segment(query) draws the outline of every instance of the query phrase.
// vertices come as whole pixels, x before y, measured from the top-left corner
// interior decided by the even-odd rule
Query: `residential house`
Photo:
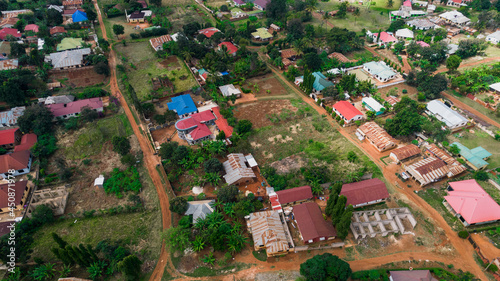
[[[198,70],[198,74],[201,79],[202,79],[205,83],[208,78],[209,72],[207,71],[203,68],[202,68]]]
[[[469,24],[470,23],[470,19],[465,16],[461,13],[455,10],[451,11],[449,11],[441,14],[440,13],[439,18],[445,21],[446,23],[458,26],[464,26]]]
[[[293,242],[285,220],[279,212],[275,211],[263,211],[253,213],[245,217],[248,229],[251,234],[254,245],[254,250],[258,251],[265,248],[268,257],[285,255],[293,246]]]
[[[255,0],[253,3],[256,8],[260,10],[265,11],[267,6],[270,2],[270,0]]]
[[[25,151],[29,151],[37,142],[37,135],[35,134],[30,133],[22,136],[20,143],[14,147],[14,152]]]
[[[342,63],[347,63],[352,61],[346,57],[346,56],[341,53],[335,52],[334,52],[328,55],[329,60],[330,59],[334,59],[334,58],[338,60],[338,61]]]
[[[448,0],[447,4],[446,5],[446,6],[450,6],[459,8],[463,6],[467,6],[467,1],[461,0]]]
[[[19,20],[19,18],[15,17],[11,17],[13,18],[9,18],[3,19],[0,23],[0,28],[13,28],[15,25]]]
[[[86,99],[74,101],[69,103],[65,103],[51,104],[45,106],[52,111],[55,118],[59,118],[68,119],[72,117],[78,117],[81,112],[83,108],[87,107],[98,112],[103,112],[103,103],[101,98],[89,98],[91,99]]]
[[[313,98],[317,98],[317,95],[321,93],[325,88],[334,86],[334,85],[331,81],[327,80],[327,77],[320,72],[313,72],[312,75],[313,75],[315,79],[313,85],[313,90],[312,94]]]
[[[405,0],[398,10],[396,11],[392,11],[389,13],[389,17],[391,21],[394,21],[400,19],[405,19],[415,17],[423,16],[427,14],[426,12],[418,10],[413,10],[412,8],[412,4],[411,0]]]
[[[214,212],[214,204],[215,200],[202,200],[200,201],[189,201],[188,204],[188,208],[184,215],[193,215],[192,219],[193,223],[197,222],[199,220],[203,220],[208,215]]]
[[[24,31],[26,32],[31,31],[35,33],[38,33],[39,29],[39,26],[35,24],[29,24],[25,26]]]
[[[72,15],[72,19],[73,23],[81,23],[87,21],[88,21],[87,14],[84,12],[80,10],[76,10]]]
[[[496,94],[500,94],[500,82],[498,83],[496,83],[489,85],[490,90],[496,93]]]
[[[497,32],[492,33],[487,36],[486,37],[486,41],[496,45],[496,44],[500,43],[500,30],[495,31]]]
[[[29,204],[28,199],[30,194],[34,187],[34,185],[32,182],[24,180],[17,180],[13,183],[6,183],[0,185],[0,216],[5,217],[1,220],[14,221],[19,221],[23,218],[24,212],[23,212]],[[11,206],[13,202],[15,205]],[[10,215],[13,214],[14,216]]]
[[[140,23],[145,22],[145,13],[141,11],[135,11],[133,12],[129,15],[128,16],[126,10],[126,17],[128,22],[131,23]]]
[[[446,163],[436,157],[432,156],[425,159],[419,161],[411,165],[405,167],[405,171],[415,180],[421,185],[419,186],[424,186],[434,182],[436,182],[444,178],[448,175],[450,171]]]
[[[339,101],[333,105],[333,110],[336,114],[336,115],[340,116],[342,120],[344,120],[345,123],[349,124],[350,122],[363,119],[363,114],[355,107],[350,102],[346,101]]]
[[[389,194],[386,186],[384,182],[377,178],[346,184],[343,185],[341,190],[340,195],[344,195],[347,199],[346,206],[351,205],[356,208],[368,205],[377,204],[385,201],[389,198]]]
[[[286,70],[290,65],[295,65],[298,58],[299,58],[295,50],[293,49],[284,49],[286,50],[281,50],[280,53],[283,65]]]
[[[6,149],[10,149],[19,144],[20,144],[22,136],[20,129],[16,128],[12,128],[14,129],[9,129],[0,131],[0,147]]]
[[[64,27],[60,26],[56,26],[51,28],[50,29],[49,31],[51,36],[55,36],[60,35],[66,33],[67,33],[67,32]]]
[[[436,5],[431,4],[427,6],[427,13],[434,13],[434,12],[436,9]]]
[[[456,145],[460,150],[459,155],[467,164],[469,166],[475,170],[480,170],[485,168],[490,164],[486,160],[493,155],[481,146],[471,149],[468,148],[459,142],[455,142],[450,145]]]
[[[63,17],[67,18],[71,18],[72,19],[73,14],[77,12],[77,11],[84,12],[86,12],[82,9],[64,9],[62,13]]]
[[[274,36],[270,33],[264,28],[257,28],[255,32],[251,33],[251,34],[254,39],[254,40],[263,41],[267,41],[272,39],[273,37]]]
[[[82,0],[64,0],[66,1],[62,1],[62,4],[65,9],[74,9],[78,8],[82,6],[83,2]]]
[[[375,122],[367,122],[362,125],[357,129],[356,134],[361,140],[367,139],[379,152],[382,152],[396,147],[397,145],[396,143],[397,141]]]
[[[1,13],[3,18],[16,18],[21,14],[27,14],[32,13],[32,11],[28,9],[19,9],[21,10],[17,10],[1,11]]]
[[[83,39],[81,38],[74,38],[66,37],[68,38],[63,38],[60,44],[57,45],[56,49],[58,52],[62,51],[78,49],[82,47],[83,43]]]
[[[444,197],[443,203],[447,209],[453,213],[465,226],[486,224],[495,222],[500,220],[500,207],[496,201],[473,179],[455,182],[449,182],[448,195]]]
[[[19,59],[8,59],[6,60],[1,60],[0,63],[0,71],[5,70],[17,69],[19,65],[18,60]]]
[[[20,152],[15,152],[7,154],[0,155],[0,174],[4,179],[8,179],[9,175],[12,176],[17,176],[29,173],[31,168],[32,160],[30,151],[18,151]]]
[[[0,128],[16,126],[17,124],[17,119],[24,114],[25,107],[14,107],[7,111],[4,111],[0,112]]]
[[[381,104],[376,100],[372,97],[363,97],[362,99],[362,103],[365,108],[370,111],[374,112],[376,116],[383,114],[385,111],[385,109],[382,104]]]
[[[423,41],[416,41],[416,44],[420,45],[422,47],[429,47],[431,46],[427,43]]]
[[[47,10],[53,9],[57,11],[62,14],[64,9],[64,6],[61,5],[61,6],[50,4],[51,5],[47,5]]]
[[[211,38],[215,33],[221,32],[220,30],[214,27],[208,27],[210,28],[203,29],[198,31],[198,34],[202,34],[206,36],[207,38]]]
[[[405,29],[400,29],[396,31],[395,36],[396,39],[401,40],[413,39],[414,37],[414,32],[407,28],[403,28]]]
[[[406,22],[407,25],[418,30],[428,30],[434,28],[435,28],[436,24],[435,24],[428,19],[426,18],[422,18],[418,19],[414,19]]]
[[[224,97],[229,97],[234,95],[238,98],[242,97],[241,96],[241,92],[240,89],[236,88],[233,84],[227,84],[229,85],[220,86],[219,88],[221,92]]]
[[[190,115],[198,112],[198,110],[194,102],[189,94],[186,94],[175,97],[173,97],[171,102],[167,104],[168,109],[172,110],[176,112],[180,118],[186,117]]]
[[[252,163],[248,161],[246,157],[241,153],[232,153],[228,155],[227,154],[228,160],[223,163],[223,166],[226,173],[223,177],[228,185],[238,185],[252,182],[257,178],[252,168],[252,166],[257,163]]]
[[[438,281],[438,279],[434,278],[429,270],[407,270],[405,271],[389,271],[390,275],[389,280],[392,281]]]
[[[21,38],[22,34],[16,29],[12,28],[2,28],[0,31],[0,40],[5,41],[11,36],[15,38]]]
[[[390,158],[394,160],[397,163],[415,158],[421,154],[421,151],[419,147],[413,144],[412,144],[401,147],[394,150],[390,153]]]
[[[155,51],[163,50],[163,44],[168,42],[172,41],[172,37],[169,35],[164,35],[159,37],[153,38],[149,40],[151,45]]]
[[[244,18],[248,17],[248,14],[242,10],[238,8],[233,8],[231,11],[231,16],[233,19]]]
[[[367,34],[368,36],[372,38],[374,43],[376,43],[380,46],[387,46],[390,44],[395,43],[398,41],[393,35],[386,32],[385,31],[380,33],[380,38],[378,34],[379,33],[372,33],[368,31]]]
[[[277,25],[273,23],[272,24],[271,23],[268,31],[270,32],[270,33],[275,31],[278,32],[282,29]]]
[[[393,106],[401,100],[401,99],[395,96],[383,96],[382,98],[392,106]]]
[[[208,125],[215,125],[215,117],[211,111],[202,111],[204,112],[196,113],[192,114],[185,118],[179,120],[175,123],[175,127],[177,131],[180,138],[185,140],[191,145],[197,144],[203,141],[213,139],[213,134]]]
[[[366,71],[376,79],[381,82],[387,82],[392,79],[396,78],[397,74],[391,67],[385,64],[385,62],[379,61],[377,62],[374,61],[363,64],[363,69]]]
[[[62,52],[52,53],[45,57],[45,62],[50,62],[53,66],[54,69],[61,69],[76,68],[84,66],[84,60],[91,52],[91,48],[84,48],[82,49],[70,50]]]
[[[232,126],[229,125],[227,119],[226,119],[221,115],[219,107],[213,107],[212,110],[214,114],[216,117],[215,124],[219,132],[223,131],[226,139],[232,138],[232,134],[234,130]]]
[[[229,42],[225,41],[227,42],[223,42],[218,45],[218,50],[221,51],[223,50],[222,46],[225,46],[227,51],[229,55],[234,56],[236,56],[238,49],[233,43]]]
[[[467,170],[467,168],[463,165],[459,163],[456,159],[443,150],[438,147],[434,144],[431,144],[426,147],[427,148],[427,152],[432,156],[437,158],[445,162],[445,163],[448,167],[449,171],[448,175],[447,173],[448,178],[458,175]]]
[[[238,7],[242,6],[246,4],[246,2],[242,0],[233,0],[234,6]]]
[[[285,207],[288,206],[292,206],[300,204],[312,199],[313,197],[312,190],[310,186],[303,186],[299,187],[294,188],[277,191],[275,193],[277,197],[277,200],[281,206]]]
[[[40,98],[38,99],[39,103],[42,103],[46,105],[52,104],[65,103],[69,103],[74,101],[75,99],[75,97],[71,95],[62,95],[60,96],[50,96],[46,98]]]
[[[313,202],[307,202],[293,207],[293,214],[302,239],[306,244],[311,243],[334,239],[337,234],[336,231],[331,222],[325,220],[321,211],[321,210],[317,204]]]
[[[448,56],[452,55],[456,53],[458,49],[458,44],[448,44],[447,47],[448,51],[447,52],[447,56]]]
[[[431,100],[427,105],[427,113],[434,116],[439,120],[445,123],[448,129],[452,131],[459,130],[467,125],[468,119],[459,114],[458,112],[452,109],[439,100]]]

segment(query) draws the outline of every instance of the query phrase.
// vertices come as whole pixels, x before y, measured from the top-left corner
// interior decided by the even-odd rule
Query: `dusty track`
[[[454,105],[462,109],[464,109],[472,113],[482,119],[486,122],[499,128],[500,128],[500,123],[497,122],[491,119],[485,115],[481,113],[475,109],[457,99],[448,93],[442,92],[441,94],[448,99],[452,101]]]
[[[143,157],[144,163],[154,184],[158,194],[162,216],[163,229],[166,229],[170,227],[170,221],[169,200],[165,188],[170,188],[168,181],[167,184],[169,186],[164,187],[159,174],[155,167],[160,164],[160,160],[158,156],[154,155],[153,149],[150,144],[146,136],[144,136],[134,118],[134,116],[118,86],[116,75],[116,56],[115,51],[111,48],[109,59],[109,64],[111,72],[110,86],[111,86],[111,94],[118,98],[123,108],[135,134],[140,144],[141,149],[143,153]],[[149,280],[161,280],[166,266],[170,257],[163,242],[161,249],[159,260]],[[100,10],[96,0],[93,1],[98,15],[100,26],[104,39],[108,40],[107,34]],[[168,271],[175,275],[175,269]]]
[[[482,64],[487,63],[493,61],[499,61],[500,59],[500,57],[491,57],[479,61],[463,64],[462,63],[459,67],[459,69],[461,68],[473,66]],[[449,69],[444,68],[442,69],[440,69],[434,72],[434,74],[443,73],[441,72],[445,72]]]

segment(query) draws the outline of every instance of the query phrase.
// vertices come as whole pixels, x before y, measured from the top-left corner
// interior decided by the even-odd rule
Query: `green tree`
[[[229,185],[231,186],[223,187],[219,188],[217,191],[217,198],[222,202],[228,203],[229,202],[234,202],[236,199],[237,194],[238,196],[239,191],[237,187],[233,185]]]
[[[131,147],[129,139],[127,137],[115,136],[112,139],[113,150],[123,156],[129,153]]]
[[[326,253],[321,255],[317,255],[300,265],[300,274],[305,277],[309,281],[325,281],[329,280],[344,281],[348,280],[348,279],[352,273],[352,271],[348,263],[344,261],[337,256],[335,256],[329,253]]]
[[[114,33],[117,37],[118,38],[120,37],[118,36],[124,34],[124,27],[123,25],[115,24],[114,24],[112,28]]]
[[[239,120],[237,124],[235,129],[238,134],[244,134],[251,131],[252,127],[252,123],[248,120]]]
[[[125,278],[125,280],[133,281],[138,280],[140,279],[141,267],[142,261],[134,255],[129,255],[117,264],[118,269],[121,271]]]
[[[460,149],[456,144],[452,144],[448,149],[450,153],[454,154],[452,155],[456,155],[460,154]]]
[[[474,173],[473,175],[474,179],[481,181],[485,181],[489,179],[488,173],[486,171],[480,170],[475,172]]]
[[[347,1],[343,1],[345,2],[341,2],[340,7],[339,5],[338,11],[336,15],[339,18],[345,18],[347,15],[347,11],[348,5],[349,5]]]
[[[349,205],[345,210],[339,222],[336,226],[337,232],[338,237],[343,240],[347,237],[351,222],[352,215],[353,211],[353,206]]]
[[[207,173],[218,173],[223,171],[223,166],[221,162],[216,158],[212,158],[204,162],[204,171]]]
[[[51,235],[54,241],[58,244],[61,249],[64,249],[66,247],[67,243],[67,242],[62,239],[57,233],[53,232],[52,231]]]
[[[99,113],[95,110],[92,109],[88,106],[84,106],[86,107],[83,107],[79,116],[79,119],[83,121],[84,122],[92,122],[98,118],[99,117]]]
[[[325,214],[328,216],[332,216],[333,210],[336,204],[339,194],[337,191],[333,191],[332,189],[332,191],[327,202],[327,205],[325,209]]]
[[[451,55],[446,61],[446,66],[450,72],[452,72],[456,71],[459,67],[462,61],[462,59],[457,55]]]
[[[181,227],[172,227],[163,232],[162,236],[165,241],[165,243],[169,246],[171,251],[173,252],[178,251],[182,252],[183,251],[188,247],[190,243],[189,240],[190,233],[190,229],[186,229]]]
[[[169,201],[169,207],[170,211],[183,215],[187,210],[188,209],[188,205],[187,200],[183,197],[177,197]]]
[[[387,0],[387,7],[391,8],[392,6],[393,8],[394,1],[392,0]]]
[[[53,121],[54,117],[50,109],[42,105],[38,104],[27,107],[22,116],[18,117],[18,125],[23,133],[27,133],[32,132],[39,136],[46,134],[51,134],[53,130]]]
[[[333,225],[337,225],[341,220],[345,210],[346,206],[347,199],[344,195],[340,195],[338,198],[336,203],[331,213],[331,216]]]
[[[419,115],[417,102],[413,100],[406,96],[404,96],[394,107],[395,116],[391,119],[387,119],[384,127],[389,134],[393,136],[408,136],[416,132],[420,132],[422,129],[422,117]]]
[[[32,154],[36,157],[46,158],[47,157],[51,155],[58,149],[57,144],[56,146],[57,141],[54,135],[52,134],[45,134],[40,136],[39,136],[36,143],[31,149]]]
[[[177,142],[167,142],[161,144],[159,152],[160,157],[164,160],[166,160],[170,159],[173,155],[173,154],[178,147],[179,146]]]

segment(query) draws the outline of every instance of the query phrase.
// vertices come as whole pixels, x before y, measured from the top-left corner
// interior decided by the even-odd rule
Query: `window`
[[[308,240],[308,243],[312,243],[314,241],[312,240]]]
[[[17,172],[19,173],[23,173],[25,171],[23,170],[18,170]]]
[[[323,241],[325,240],[325,237],[322,237],[318,240]]]

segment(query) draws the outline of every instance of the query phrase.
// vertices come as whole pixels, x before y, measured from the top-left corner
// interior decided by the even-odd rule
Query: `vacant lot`
[[[281,121],[281,119],[285,120],[293,116],[293,113],[297,112],[298,109],[292,105],[289,100],[274,99],[276,100],[261,100],[251,103],[247,103],[238,105],[234,111],[234,114],[237,119],[246,119],[251,121],[253,125],[253,128],[259,128],[272,125]]]
[[[277,78],[275,74],[271,73],[269,74],[252,78],[248,80],[244,83],[242,87],[253,91],[251,92],[257,96],[255,97],[276,96],[281,96],[289,94],[283,83]]]
[[[183,31],[182,30],[183,25],[193,22],[197,22],[203,24],[209,22],[214,23],[213,18],[211,18],[206,10],[194,4],[194,1],[178,0],[170,0],[166,1],[163,1],[163,3],[168,2],[180,2],[178,3],[170,4],[170,9],[171,7],[173,13],[169,16],[169,20],[173,26],[173,32]]]
[[[179,59],[175,57],[170,57],[166,59],[158,59],[150,46],[148,41],[130,43],[126,46],[120,45],[116,47],[118,57],[122,62],[126,69],[128,78],[130,83],[134,88],[139,99],[143,101],[151,99],[151,92],[153,91],[151,79],[157,77],[165,75],[174,83],[174,93],[186,91],[198,85],[187,66]],[[169,93],[160,89],[158,95],[160,97],[168,95]]]
[[[63,70],[53,70],[49,71],[49,80],[56,82],[61,82],[62,87],[70,87],[74,88],[81,87],[85,87],[103,83],[107,80],[106,76],[95,73],[93,65],[87,67],[79,68]]]
[[[499,142],[496,141],[489,135],[477,128],[472,129],[474,130],[463,131],[449,136],[450,144],[453,142],[459,142],[464,145],[470,149],[481,146],[493,154],[488,160],[486,160],[489,164],[487,168],[493,169],[499,167],[500,167],[500,157]]]

